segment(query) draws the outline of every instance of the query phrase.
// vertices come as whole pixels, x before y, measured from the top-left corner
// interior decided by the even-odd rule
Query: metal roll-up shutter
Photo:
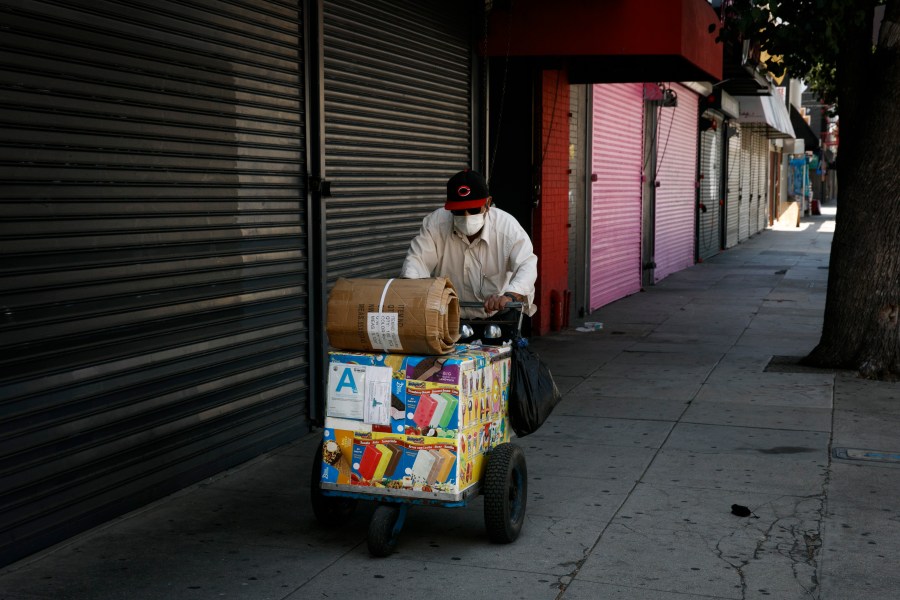
[[[677,92],[677,106],[673,108],[665,107],[661,109],[657,137],[657,180],[660,186],[656,188],[655,255],[655,279],[659,281],[670,274],[681,270],[694,264],[695,219],[698,139],[698,96],[687,88],[673,83],[672,88]]]
[[[752,204],[750,219],[750,225],[751,235],[759,232],[759,208],[760,190],[759,186],[760,164],[760,154],[759,147],[760,137],[760,132],[758,128],[754,128],[751,140],[751,176]]]
[[[716,124],[715,128],[706,129],[700,133],[700,201],[702,206],[699,213],[697,238],[698,248],[698,254],[702,260],[718,254],[721,247],[720,232],[721,164],[721,119],[714,113],[708,111],[702,116]]]
[[[214,4],[159,0],[21,1],[1,7],[3,26],[0,72],[0,201],[4,217],[0,237],[0,330],[2,337],[0,408],[0,565],[307,433],[307,266],[302,21],[297,4],[246,0]]]
[[[759,198],[760,194],[759,185],[759,173],[760,169],[759,158],[759,150],[760,132],[759,127],[755,126],[750,129],[749,165],[750,206],[748,218],[749,222],[748,229],[751,236],[755,234],[759,231]]]
[[[758,209],[757,194],[757,175],[758,165],[756,147],[756,142],[757,132],[755,126],[751,126],[748,131],[748,144],[746,147],[746,159],[747,170],[745,176],[747,186],[744,192],[744,197],[747,201],[747,234],[749,238],[756,233],[758,225],[757,218]]]
[[[641,290],[642,196],[643,118],[644,108],[643,84],[605,84],[593,86],[592,174],[596,179],[591,188],[591,204],[590,251],[591,255],[590,308],[594,309]]]
[[[740,178],[741,168],[741,131],[740,126],[731,121],[729,128],[727,165],[726,215],[726,248],[731,248],[739,243],[739,225],[741,198],[741,182]]]
[[[768,139],[764,132],[760,132],[756,139],[757,145],[757,181],[758,203],[757,207],[758,223],[757,231],[761,231],[766,228],[768,220],[767,212],[768,206]]]
[[[739,242],[746,240],[751,234],[750,217],[753,213],[755,222],[755,207],[752,174],[754,164],[753,157],[753,133],[750,127],[742,128],[741,143],[740,179]]]
[[[398,0],[388,2],[324,1],[325,71],[325,178],[331,182],[332,197],[326,199],[328,279],[333,282],[337,277],[391,277],[397,275],[410,243],[428,212],[444,205],[447,178],[470,164],[471,152],[469,15],[453,2]]]

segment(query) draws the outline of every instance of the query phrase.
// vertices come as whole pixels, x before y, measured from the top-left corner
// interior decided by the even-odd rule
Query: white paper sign
[[[376,312],[369,312],[367,315],[367,330],[370,342],[373,348],[388,350],[402,350],[398,333],[399,329],[398,320],[398,313]]]
[[[390,425],[390,412],[392,377],[392,369],[388,367],[369,366],[366,370],[366,384],[364,414],[364,423],[382,425]]]
[[[366,380],[367,366],[334,363],[329,366],[327,405],[327,416],[363,421],[364,416],[364,408],[366,392]]]

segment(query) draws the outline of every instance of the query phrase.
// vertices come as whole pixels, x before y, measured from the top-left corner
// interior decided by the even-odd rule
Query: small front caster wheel
[[[387,504],[379,504],[374,511],[369,525],[367,542],[370,554],[374,557],[385,557],[391,554],[396,546],[405,517],[406,507],[401,505]]]

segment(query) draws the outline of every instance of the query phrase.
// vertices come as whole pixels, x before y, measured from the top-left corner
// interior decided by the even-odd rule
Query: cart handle
[[[460,308],[483,308],[484,304],[483,302],[471,301],[460,301],[459,304]],[[524,305],[524,303],[519,301],[510,301],[505,305],[504,309],[521,309]]]
[[[520,336],[524,312],[523,308],[525,303],[519,301],[509,301],[504,308],[504,312],[508,310],[519,310],[519,314],[517,326]],[[460,308],[483,308],[483,302],[467,301],[459,301]]]

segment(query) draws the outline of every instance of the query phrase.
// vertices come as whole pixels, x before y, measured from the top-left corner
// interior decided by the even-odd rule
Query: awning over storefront
[[[483,48],[488,56],[534,57],[563,59],[573,83],[668,81],[719,81],[722,77],[722,46],[715,42],[720,19],[706,0],[607,0],[603,1],[559,0],[551,3],[544,0],[517,0],[513,2],[495,2],[490,12],[488,32]]]
[[[783,101],[779,96],[766,96],[736,96],[740,104],[740,115],[736,121],[743,124],[761,124],[767,126],[767,137],[772,138],[796,139],[789,114]]]
[[[819,138],[796,108],[792,105],[790,111],[790,119],[796,135],[804,140],[804,145],[806,150],[817,151],[820,145]]]

